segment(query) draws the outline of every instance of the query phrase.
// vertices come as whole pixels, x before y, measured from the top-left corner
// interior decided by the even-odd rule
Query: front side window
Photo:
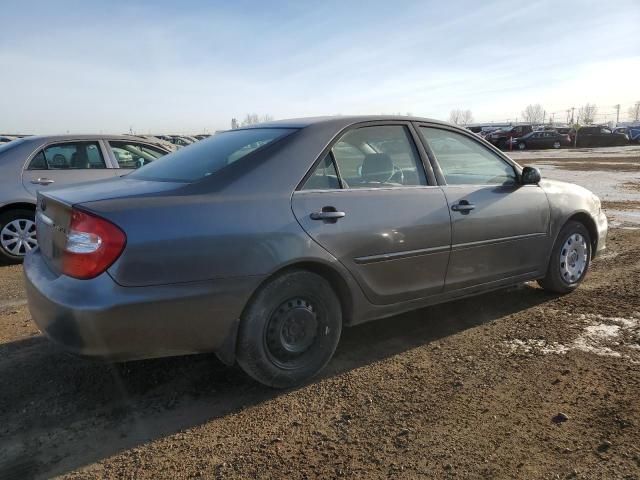
[[[99,146],[98,142],[70,142],[51,145],[38,152],[30,162],[29,169],[69,170],[74,169],[105,169],[106,165]]]
[[[146,145],[131,142],[113,141],[108,141],[109,144],[120,168],[125,169],[137,169],[165,155],[165,152],[158,149],[154,149]]]
[[[508,163],[471,138],[456,132],[430,127],[419,127],[422,133],[434,154],[448,185],[454,185],[466,184],[473,185],[512,185],[517,183],[517,176],[513,167]]]
[[[134,178],[146,180],[188,182],[195,182],[215,173],[255,151],[295,131],[295,129],[277,128],[251,128],[233,130],[217,134],[207,139],[196,143],[160,158],[130,174]]]
[[[426,185],[426,180],[423,166],[407,127],[399,125],[387,125],[357,128],[345,133],[332,148],[332,153],[345,188],[379,188]]]

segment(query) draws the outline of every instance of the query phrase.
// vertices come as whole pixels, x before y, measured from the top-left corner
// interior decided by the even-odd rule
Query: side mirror
[[[541,176],[540,171],[536,168],[527,166],[523,168],[521,176],[521,181],[522,185],[538,184],[541,180]]]

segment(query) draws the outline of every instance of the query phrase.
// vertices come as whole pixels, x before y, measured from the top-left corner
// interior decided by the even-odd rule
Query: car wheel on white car
[[[22,262],[25,254],[37,246],[36,230],[35,225],[34,212],[26,209],[17,209],[0,214],[0,264],[16,264]]]
[[[557,293],[568,293],[576,289],[586,276],[591,261],[591,239],[588,230],[582,223],[575,221],[569,221],[560,231],[553,248],[546,276],[537,282],[546,290]]]

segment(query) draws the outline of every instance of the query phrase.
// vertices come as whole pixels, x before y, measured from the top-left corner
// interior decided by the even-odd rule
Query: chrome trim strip
[[[38,212],[38,216],[43,223],[49,226],[52,226],[54,223],[52,219],[41,212]]]
[[[407,251],[396,252],[390,253],[367,256],[354,258],[354,262],[357,264],[367,264],[414,257],[426,255],[447,251],[451,248],[448,244],[443,246],[433,247],[429,248]]]
[[[542,233],[538,233],[524,234],[515,236],[493,239],[483,240],[472,242],[457,244],[452,245],[452,250],[458,250],[478,247],[493,244],[497,244],[520,240],[529,238],[544,237],[548,236],[546,232]]]

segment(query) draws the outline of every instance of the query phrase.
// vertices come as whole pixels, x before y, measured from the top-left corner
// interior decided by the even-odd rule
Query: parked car
[[[0,137],[0,145],[3,144],[10,142],[18,138],[19,137],[3,135],[1,136]]]
[[[170,152],[178,149],[178,147],[172,143],[164,139],[157,136],[151,135],[136,135],[133,137],[136,137],[160,146],[164,149]]]
[[[602,147],[627,145],[629,143],[629,139],[626,134],[618,133],[613,133],[609,128],[600,126],[586,126],[578,129],[576,136],[576,147]]]
[[[533,127],[530,125],[519,125],[510,128],[497,130],[485,136],[485,139],[494,145],[501,149],[507,149],[511,139],[521,137],[533,131]]]
[[[168,153],[163,147],[128,136],[63,135],[59,136],[33,136],[15,140],[0,147],[0,263],[16,263],[21,261],[25,253],[37,245],[34,219],[36,195],[39,190],[94,180],[113,178],[130,172]]]
[[[535,131],[518,138],[512,140],[514,150],[516,148],[520,150],[531,149],[540,149],[553,148],[558,149],[564,146],[571,146],[571,137],[567,134],[561,134],[555,131]]]
[[[179,147],[182,147],[190,145],[194,143],[194,141],[184,136],[170,136],[171,142]]]
[[[626,135],[630,143],[640,143],[640,126],[628,126],[626,127],[617,127],[613,129],[613,134],[622,134]]]
[[[228,131],[171,154],[121,178],[73,188],[39,192],[37,220],[40,247],[25,258],[26,291],[32,316],[42,332],[72,353],[121,360],[213,351],[227,364],[236,362],[253,378],[271,387],[287,387],[303,382],[322,369],[333,355],[343,327],[535,279],[547,290],[564,294],[575,289],[586,276],[590,260],[604,249],[608,223],[595,194],[575,185],[541,178],[537,168],[522,167],[466,129],[423,118],[372,116],[279,121]]]

